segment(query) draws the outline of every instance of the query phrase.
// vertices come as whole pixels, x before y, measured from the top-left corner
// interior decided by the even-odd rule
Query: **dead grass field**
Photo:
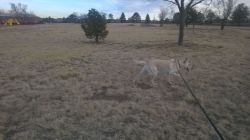
[[[220,31],[218,27],[212,27],[198,26],[193,33],[192,29],[186,29],[185,47],[181,48],[176,46],[177,29],[175,25],[169,25],[162,28],[156,27],[129,26],[125,24],[116,24],[108,26],[110,33],[107,39],[102,43],[96,44],[86,39],[79,25],[75,24],[49,24],[28,26],[0,27],[0,140],[87,140],[178,140],[206,140],[217,139],[215,133],[186,89],[180,79],[176,79],[175,85],[171,87],[166,83],[160,81],[157,87],[151,88],[141,88],[133,85],[132,80],[140,68],[133,63],[133,59],[142,60],[149,57],[161,59],[168,59],[173,57],[184,58],[189,58],[195,66],[193,71],[185,76],[201,102],[226,139],[231,140],[250,140],[250,133],[250,61],[250,28],[226,27],[226,31]]]

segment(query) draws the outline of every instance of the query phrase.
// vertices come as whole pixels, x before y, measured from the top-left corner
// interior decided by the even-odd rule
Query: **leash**
[[[178,68],[177,69],[177,70],[185,85],[188,90],[197,103],[199,107],[205,116],[206,118],[212,126],[216,133],[219,137],[221,140],[225,140],[224,138],[218,129],[209,116],[205,109],[201,104],[197,97],[196,97],[194,93],[190,87],[188,83],[184,78],[182,74]],[[180,67],[180,64],[178,60],[176,59],[177,68],[179,65]]]

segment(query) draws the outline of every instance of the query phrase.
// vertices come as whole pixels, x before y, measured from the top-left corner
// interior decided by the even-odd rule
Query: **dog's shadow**
[[[152,85],[141,82],[134,84],[137,85],[135,86],[140,88],[143,89],[150,89],[155,87]]]
[[[122,93],[117,94],[117,93],[113,91],[113,92],[109,90],[116,90],[117,88],[118,87],[110,86],[103,86],[99,89],[95,89],[97,90],[93,93],[92,97],[91,97],[87,99],[94,100],[100,100],[115,101],[122,102],[131,100],[130,96],[126,94],[120,94]]]

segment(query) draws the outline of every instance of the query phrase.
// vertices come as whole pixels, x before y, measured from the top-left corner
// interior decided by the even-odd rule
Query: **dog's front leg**
[[[172,74],[168,74],[168,82],[171,86],[171,82],[170,75]]]
[[[138,72],[140,73],[136,75],[133,81],[134,85],[136,85],[138,79],[140,79],[143,74],[144,72],[145,74],[146,67],[144,66],[140,72]]]
[[[155,83],[156,76],[153,76],[151,79],[151,83],[153,87],[156,87],[157,85],[156,81]]]
[[[171,79],[172,81],[171,76],[172,74],[170,72],[168,75],[168,82],[171,86],[172,84],[172,82]]]

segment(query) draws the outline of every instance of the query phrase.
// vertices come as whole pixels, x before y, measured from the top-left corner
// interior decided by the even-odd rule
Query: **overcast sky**
[[[169,3],[162,1],[164,0],[0,0],[0,9],[8,10],[10,7],[10,3],[22,3],[28,5],[28,11],[32,11],[37,15],[41,17],[47,17],[49,16],[57,18],[62,17],[66,17],[70,14],[74,12],[81,13],[87,13],[90,8],[94,8],[100,11],[107,13],[113,13],[115,17],[116,18],[120,16],[123,11],[128,19],[134,12],[139,12],[143,19],[148,12],[150,16],[153,20],[154,16],[156,19],[160,10],[160,8],[167,7]],[[250,6],[250,0],[238,0],[238,3],[244,2],[245,3],[249,6]]]

